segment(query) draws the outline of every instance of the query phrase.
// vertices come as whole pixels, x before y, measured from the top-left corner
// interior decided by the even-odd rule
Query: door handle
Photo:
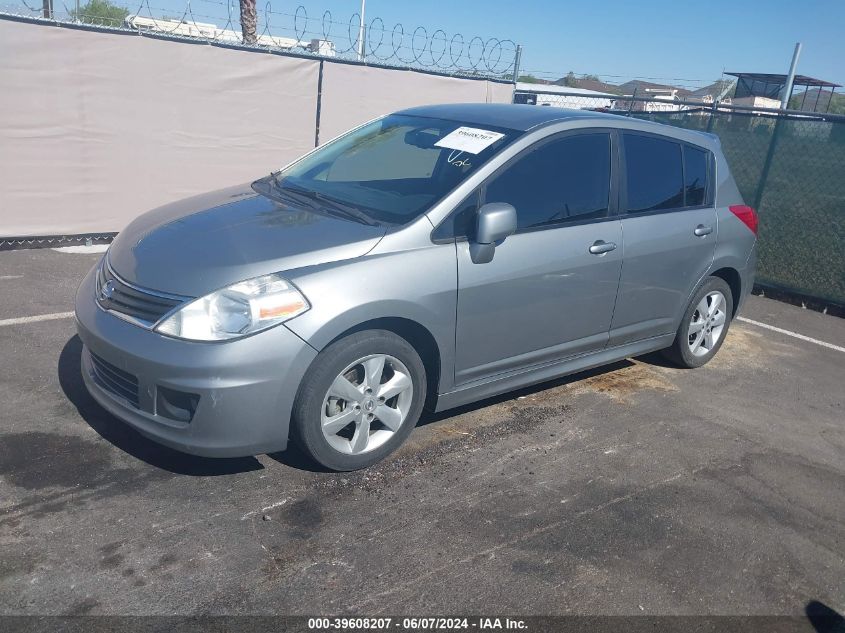
[[[705,236],[709,234],[713,231],[712,227],[703,225],[704,224],[700,224],[695,228],[694,233],[695,235],[701,237]]]
[[[617,244],[610,242],[605,242],[602,240],[597,240],[594,244],[589,247],[589,253],[597,255],[601,255],[614,250],[617,248]]]

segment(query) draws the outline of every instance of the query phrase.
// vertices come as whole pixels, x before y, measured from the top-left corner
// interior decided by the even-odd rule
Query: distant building
[[[757,95],[748,95],[750,96],[738,97],[734,97],[731,101],[732,105],[744,106],[749,107],[765,109],[780,109],[780,100]],[[764,112],[766,110],[760,110],[760,112]]]
[[[727,95],[733,92],[736,83],[732,80],[726,79],[720,79],[704,87],[697,89],[690,94],[685,100],[690,101],[699,101],[703,103],[711,104],[715,101],[725,102],[730,103],[730,99]]]
[[[620,94],[619,86],[600,81],[596,79],[580,78],[570,78],[564,77],[552,82],[554,85],[569,88],[574,88],[583,89],[604,94]],[[575,83],[573,85],[568,85],[567,82]]]
[[[572,109],[599,109],[612,108],[613,99],[607,98],[605,93],[579,88],[549,84],[544,85],[524,82],[517,82],[514,98],[514,103],[524,103],[543,106],[549,106]]]
[[[152,18],[136,15],[130,15],[125,18],[124,23],[126,27],[141,31],[147,31],[184,37],[191,37],[207,39],[235,44],[242,44],[242,33],[233,30],[219,29],[215,24],[165,18]],[[288,50],[299,49],[309,51],[325,57],[334,57],[336,53],[334,43],[327,40],[313,39],[307,42],[292,38],[273,36],[265,34],[257,36],[257,45]]]
[[[733,105],[743,105],[764,108],[779,108],[786,89],[787,76],[783,74],[728,72],[724,74],[737,77],[737,83],[732,101]],[[814,88],[821,91],[825,88],[830,89],[828,101],[819,104],[817,99],[810,111],[815,112],[821,111],[826,112],[830,105],[834,89],[842,86],[831,82],[802,75],[795,75],[793,85],[793,95],[796,88],[804,87],[803,96],[806,97],[809,89]],[[799,109],[806,109],[806,98]],[[792,94],[786,96],[792,97]]]
[[[688,109],[688,107],[681,103],[682,98],[680,92],[688,93],[688,91],[668,86],[652,87],[638,86],[636,91],[628,92],[617,100],[614,105],[614,109],[636,112],[652,113],[657,112],[676,112]]]
[[[672,98],[684,99],[693,93],[689,90],[670,85],[659,84],[641,80],[632,80],[618,86],[618,90],[626,95],[647,96],[671,94]]]

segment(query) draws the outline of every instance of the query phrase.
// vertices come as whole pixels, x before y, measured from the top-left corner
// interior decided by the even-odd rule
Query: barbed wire
[[[354,13],[346,20],[337,20],[328,9],[318,17],[310,16],[305,5],[299,5],[292,11],[281,10],[282,0],[266,0],[262,9],[257,7],[257,41],[254,47],[267,50],[282,49],[296,53],[358,61],[368,64],[422,69],[449,74],[487,76],[495,78],[512,78],[518,46],[512,40],[494,37],[466,36],[460,33],[449,34],[443,29],[430,30],[424,26],[408,28],[400,22],[389,28],[382,18],[376,16],[363,24],[359,13]],[[152,0],[142,0],[137,4],[118,5],[129,13],[126,20],[86,14],[84,5],[78,13],[60,0],[61,9],[55,7],[51,20],[58,22],[81,22],[93,26],[136,30],[146,33],[232,44],[243,45],[239,0],[186,0],[182,12],[155,6]],[[42,8],[30,4],[25,0],[16,0],[20,4],[0,5],[0,12],[31,17],[42,17]],[[359,41],[362,30],[364,35],[363,46]]]

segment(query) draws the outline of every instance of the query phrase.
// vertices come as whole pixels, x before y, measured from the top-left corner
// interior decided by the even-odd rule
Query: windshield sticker
[[[460,150],[472,154],[478,154],[497,141],[505,136],[504,134],[476,128],[468,127],[460,127],[455,130],[435,143],[435,146],[455,150]]]

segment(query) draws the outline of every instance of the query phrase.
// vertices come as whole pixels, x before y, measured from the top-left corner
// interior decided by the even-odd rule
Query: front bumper
[[[99,308],[94,299],[95,269],[88,274],[78,290],[76,301],[77,330],[84,346],[82,354],[82,374],[89,393],[108,411],[153,440],[180,451],[208,457],[238,457],[284,450],[287,445],[291,410],[301,380],[317,352],[283,325],[241,339],[219,343],[198,343],[169,338],[125,321]],[[176,419],[163,410],[160,389],[199,396],[192,417],[189,421]],[[112,367],[137,380],[137,399],[123,395],[103,380],[92,359],[92,354]]]

